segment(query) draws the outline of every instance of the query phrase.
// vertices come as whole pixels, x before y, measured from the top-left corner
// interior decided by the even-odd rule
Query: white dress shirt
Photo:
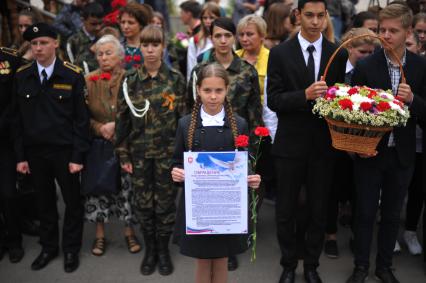
[[[56,61],[56,57],[50,66],[45,67],[41,65],[37,62],[38,73],[39,75],[40,81],[41,83],[43,81],[43,77],[42,72],[44,69],[47,74],[47,78],[48,80],[51,76],[53,72],[55,63]]]
[[[276,113],[271,110],[270,109],[267,105],[267,77],[265,77],[264,86],[264,97],[263,110],[262,117],[266,127],[267,127],[270,133],[270,136],[273,144],[275,136],[277,130],[278,120]]]
[[[201,48],[196,45],[194,40],[194,36],[189,39],[189,42],[187,54],[187,81],[189,81],[193,68],[198,64],[197,59],[198,56],[203,53],[212,48],[213,48],[213,45],[211,39],[207,37],[207,38],[203,39],[205,40],[204,44]]]
[[[318,79],[318,75],[320,66],[322,49],[322,44],[323,38],[322,34],[320,34],[320,38],[314,42],[312,43],[303,38],[300,32],[298,34],[298,38],[302,51],[305,61],[306,66],[308,63],[309,53],[306,49],[312,44],[315,48],[315,52],[314,50],[313,55],[315,66],[315,81],[319,80]]]
[[[349,60],[348,58],[346,65],[346,69],[345,74],[347,74],[353,70],[354,68],[354,67]]]
[[[209,126],[222,126],[224,125],[224,121],[225,115],[224,107],[222,107],[221,111],[215,115],[211,115],[205,112],[202,105],[201,109],[200,114],[202,120],[202,124],[204,127]]]

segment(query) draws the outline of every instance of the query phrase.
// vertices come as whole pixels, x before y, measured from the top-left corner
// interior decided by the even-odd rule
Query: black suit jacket
[[[399,160],[403,166],[413,165],[415,160],[416,142],[416,123],[418,118],[425,121],[426,115],[426,106],[424,98],[426,94],[426,60],[423,58],[407,50],[406,57],[406,65],[403,67],[407,82],[414,94],[414,98],[409,108],[411,117],[405,127],[395,127],[393,131]],[[365,85],[373,88],[388,89],[392,89],[391,80],[383,48],[365,59],[358,62],[354,70],[352,78],[352,85]],[[389,135],[386,135],[381,141],[377,149],[379,153],[387,146]]]
[[[313,101],[306,101],[305,90],[311,83],[308,77],[308,71],[297,35],[295,37],[271,49],[268,62],[267,103],[269,108],[277,113],[278,119],[278,125],[275,139],[272,150],[272,153],[277,156],[291,158],[306,158],[312,154],[320,156],[332,155],[333,151],[329,131],[327,126],[325,120],[312,113]],[[337,82],[344,82],[347,57],[346,51],[341,51],[337,55],[330,68],[326,80],[328,86],[332,85]],[[321,59],[319,73],[319,78],[323,73],[326,65],[333,52],[336,50],[337,46],[323,38]]]

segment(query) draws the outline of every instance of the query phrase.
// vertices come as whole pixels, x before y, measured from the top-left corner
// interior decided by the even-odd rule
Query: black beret
[[[50,25],[45,23],[38,23],[28,27],[23,34],[23,38],[28,41],[30,41],[36,38],[41,37],[50,37],[56,40],[58,35],[54,28]]]

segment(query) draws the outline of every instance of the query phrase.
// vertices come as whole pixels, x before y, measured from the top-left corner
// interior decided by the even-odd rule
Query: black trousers
[[[62,243],[62,248],[64,252],[78,253],[81,247],[82,242],[83,222],[84,209],[80,189],[79,174],[71,174],[69,171],[69,163],[71,155],[71,149],[62,147],[40,146],[41,147],[27,149],[28,161],[37,195],[37,204],[40,221],[40,241],[43,251],[50,252],[57,252],[59,248],[59,231],[58,222],[57,199],[55,185],[54,181],[56,180],[60,187],[65,206],[65,213],[63,226]]]
[[[296,222],[297,214],[301,213],[298,209],[298,203],[299,193],[303,183],[306,187],[307,218],[306,225],[306,231],[304,245],[304,269],[314,269],[318,267],[324,239],[326,221],[328,193],[331,183],[332,174],[329,174],[333,168],[333,158],[312,158],[305,160],[298,159],[276,158],[275,165],[277,181],[276,216],[277,234],[281,252],[281,265],[285,268],[294,270],[297,266],[297,245]]]
[[[4,220],[5,243],[2,243],[7,247],[21,247],[22,243],[22,238],[20,230],[20,206],[16,184],[16,162],[12,145],[1,141],[0,146],[0,211],[2,212]]]
[[[379,153],[376,157],[370,158],[364,158],[356,157],[354,163],[354,173],[356,188],[356,208],[354,228],[355,240],[354,250],[355,260],[355,265],[360,266],[369,267],[369,259],[375,221],[380,199],[381,216],[381,220],[377,238],[378,248],[376,260],[376,268],[388,268],[392,266],[392,259],[393,251],[398,232],[400,220],[400,214],[405,196],[413,173],[414,164],[408,167],[403,167],[399,162],[396,150],[393,148],[387,148]]]
[[[336,234],[338,229],[337,224],[339,208],[339,202],[345,203],[345,202],[349,201],[353,207],[354,204],[353,199],[355,196],[355,189],[353,173],[353,160],[346,152],[338,151],[335,163],[335,167],[332,173],[333,175],[333,179],[329,197],[327,212],[326,234]]]
[[[413,175],[408,191],[408,196],[406,212],[406,216],[405,229],[409,231],[416,231],[418,226],[418,221],[419,221],[424,204],[423,193],[423,153],[416,153],[416,161]]]

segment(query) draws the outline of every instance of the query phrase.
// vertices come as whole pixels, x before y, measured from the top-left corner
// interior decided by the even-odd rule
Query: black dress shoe
[[[322,281],[318,274],[318,272],[314,269],[304,270],[304,277],[306,282],[311,283],[322,283]]]
[[[31,266],[31,269],[34,270],[39,270],[43,268],[52,260],[56,257],[57,257],[58,253],[57,252],[53,253],[46,252],[42,251],[39,256],[35,259]]]
[[[8,251],[9,255],[9,259],[11,263],[17,263],[21,261],[24,255],[24,250],[20,247],[15,247],[13,248],[9,248]]]
[[[395,277],[391,269],[389,268],[379,268],[381,269],[376,269],[375,273],[376,279],[380,280],[381,282],[388,283],[399,283],[398,279]]]
[[[40,226],[39,225],[36,221],[28,219],[24,219],[21,223],[21,232],[24,234],[35,237],[38,237],[39,235]]]
[[[290,269],[284,269],[279,280],[279,283],[294,283],[295,281],[295,271]]]
[[[234,255],[232,255],[228,257],[228,271],[233,271],[237,269],[238,267],[238,261],[236,256]]]
[[[65,253],[64,256],[64,271],[68,273],[70,273],[76,270],[79,266],[79,255],[76,253]]]
[[[367,280],[368,276],[368,268],[367,268],[363,266],[358,266],[356,267],[355,267],[353,272],[346,282],[347,283],[363,283]]]

